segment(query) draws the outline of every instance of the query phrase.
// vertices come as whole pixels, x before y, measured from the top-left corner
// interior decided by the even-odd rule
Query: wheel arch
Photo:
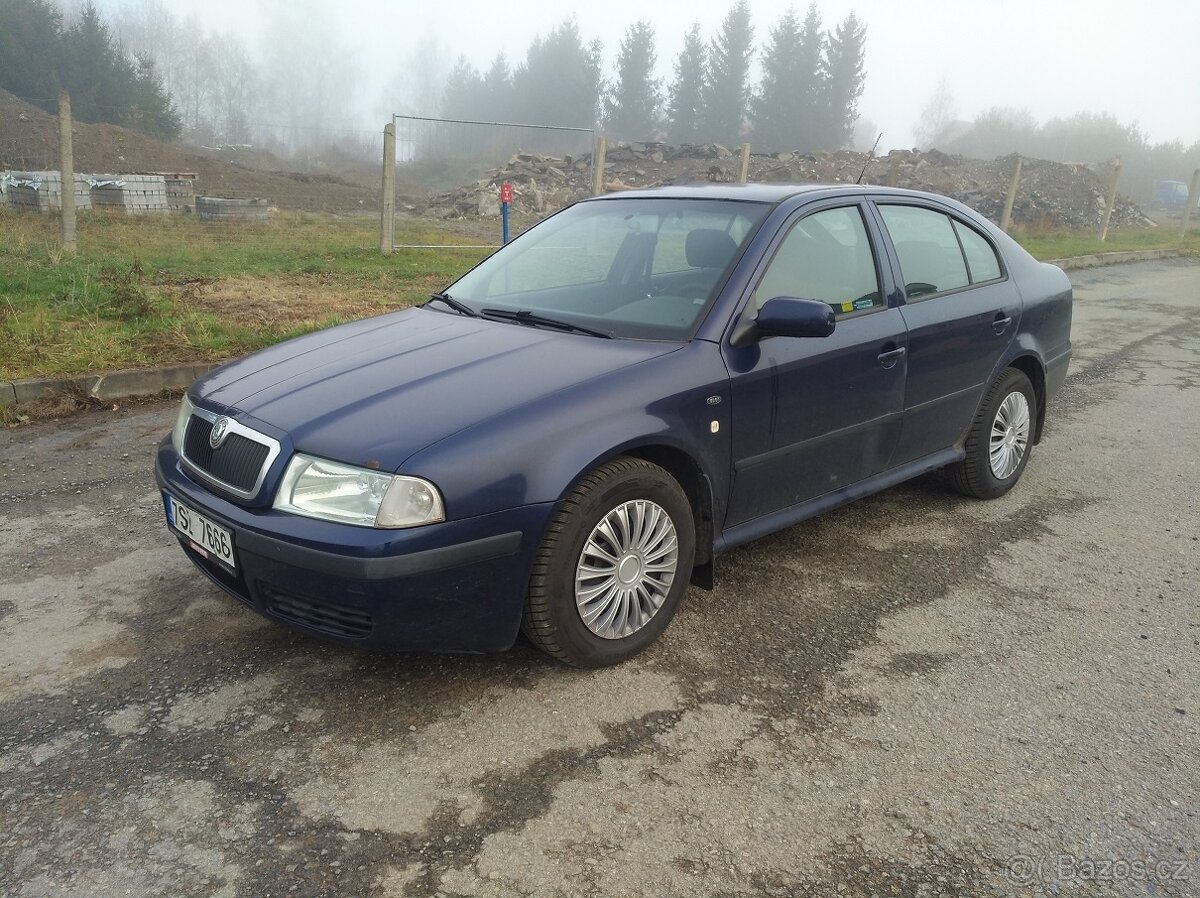
[[[697,585],[707,588],[712,586],[712,566],[714,559],[715,513],[712,481],[696,458],[680,446],[658,441],[646,441],[617,446],[595,458],[575,476],[565,488],[559,498],[560,503],[580,480],[597,467],[620,457],[633,457],[652,463],[664,469],[683,488],[692,509],[695,532],[696,550],[692,580]]]
[[[657,465],[667,471],[683,488],[692,508],[696,537],[696,550],[695,567],[709,566],[713,558],[713,503],[711,483],[696,460],[686,452],[676,447],[660,444],[647,444],[627,448],[619,454],[635,457]]]
[[[1040,442],[1044,426],[1046,410],[1046,378],[1044,366],[1039,358],[1031,353],[1024,353],[1008,361],[1005,367],[1020,371],[1028,377],[1034,389],[1037,408],[1034,436],[1032,441],[1034,445]]]

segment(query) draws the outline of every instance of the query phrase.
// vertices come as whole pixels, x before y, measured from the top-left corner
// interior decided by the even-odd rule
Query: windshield
[[[736,201],[653,198],[585,202],[564,210],[508,244],[448,288],[447,294],[481,314],[524,312],[516,321],[535,325],[547,318],[616,337],[667,340],[688,338],[738,253],[770,207],[766,204]]]

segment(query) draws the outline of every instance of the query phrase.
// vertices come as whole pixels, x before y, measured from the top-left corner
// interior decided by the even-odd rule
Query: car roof
[[[723,183],[719,184],[687,184],[621,191],[590,198],[584,201],[602,201],[608,199],[630,199],[659,198],[737,200],[777,204],[797,196],[808,194],[843,195],[906,195],[915,197],[946,200],[942,196],[926,192],[879,186],[842,183],[815,183],[797,184],[775,183],[754,183],[736,184]]]

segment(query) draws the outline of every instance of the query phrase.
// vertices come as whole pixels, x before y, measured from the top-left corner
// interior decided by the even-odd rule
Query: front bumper
[[[154,472],[160,488],[233,533],[236,567],[232,569],[195,551],[187,538],[171,528],[187,556],[211,581],[264,616],[309,633],[348,644],[398,650],[489,652],[510,648],[518,632],[532,558],[552,510],[551,504],[525,506],[487,515],[406,530],[384,531],[308,519],[268,509],[246,508],[223,499],[189,478],[181,469],[169,437],[159,445]]]

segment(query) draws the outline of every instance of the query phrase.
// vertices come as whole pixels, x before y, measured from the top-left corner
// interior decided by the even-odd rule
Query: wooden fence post
[[[751,144],[743,142],[740,146],[740,152],[736,179],[736,183],[746,183],[748,180]]]
[[[900,155],[897,153],[892,155],[890,168],[887,182],[887,186],[894,187],[898,186],[900,161]]]
[[[1099,241],[1103,243],[1106,239],[1116,197],[1121,167],[1121,160],[1118,155],[1114,161],[1100,230],[1099,235]]]
[[[604,192],[605,180],[606,137],[602,134],[596,137],[593,159],[593,172],[592,195],[599,195]]]
[[[1012,213],[1018,188],[1022,164],[1022,159],[1018,154],[1008,188],[999,226],[1004,232],[1008,233],[1011,223]]]
[[[395,128],[394,122],[390,122],[385,126],[384,133],[380,243],[380,252],[385,255],[393,254],[395,242],[395,185],[396,151]]]
[[[73,142],[71,109],[69,95],[63,90],[58,97],[58,112],[60,132],[61,216],[62,241],[64,253],[73,254],[77,251],[76,234],[76,214],[74,188]]]
[[[1200,199],[1200,167],[1194,171],[1189,188],[1187,202],[1183,215],[1180,233],[1181,239],[1186,237],[1190,219]]]

